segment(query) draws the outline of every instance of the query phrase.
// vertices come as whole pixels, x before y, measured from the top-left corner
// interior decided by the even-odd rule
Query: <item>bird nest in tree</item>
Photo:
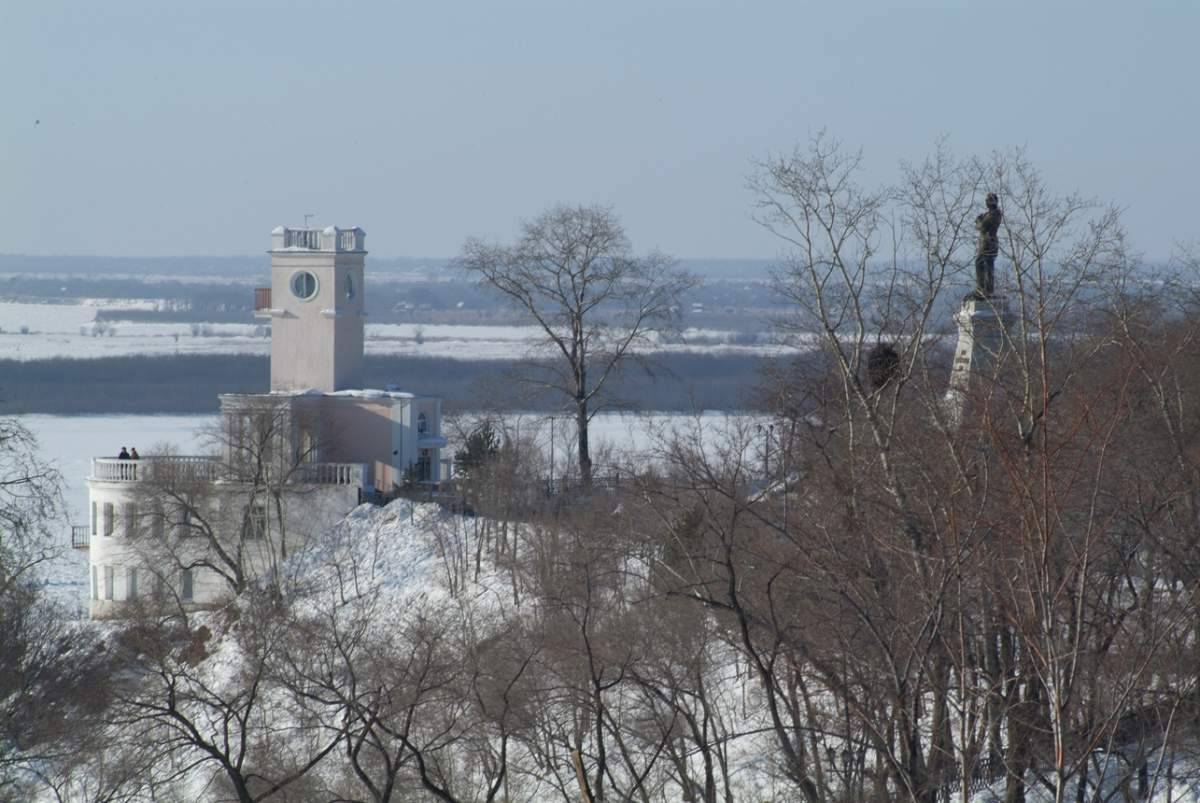
[[[886,386],[896,375],[900,361],[899,354],[891,344],[882,342],[875,345],[867,355],[867,373],[869,381],[873,389],[879,390]]]

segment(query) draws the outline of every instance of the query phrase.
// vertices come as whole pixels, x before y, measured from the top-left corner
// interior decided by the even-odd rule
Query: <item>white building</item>
[[[90,513],[88,545],[92,618],[122,615],[146,600],[167,599],[188,609],[214,604],[232,593],[238,582],[261,575],[319,530],[330,526],[369,494],[388,493],[409,484],[439,482],[442,448],[440,399],[396,391],[362,389],[364,329],[364,232],[360,229],[277,228],[272,232],[271,287],[255,289],[255,316],[272,320],[270,393],[220,396],[221,430],[213,433],[213,454],[204,456],[144,455],[138,460],[94,458],[89,483]]]

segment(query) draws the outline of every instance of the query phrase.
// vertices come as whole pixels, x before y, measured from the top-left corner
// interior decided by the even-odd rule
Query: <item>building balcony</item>
[[[233,467],[218,458],[207,456],[150,456],[135,461],[109,458],[93,458],[90,481],[125,483],[157,481],[162,482],[252,482],[252,478],[243,476]],[[288,483],[301,484],[365,487],[368,475],[366,465],[359,463],[306,463],[284,468],[281,473],[286,474]],[[273,481],[269,475],[264,481]]]
[[[272,299],[272,288],[268,287],[261,288],[254,288],[254,305],[253,314],[255,318],[268,318],[281,316],[284,310],[271,307]]]
[[[298,483],[311,484],[352,486],[361,488],[366,486],[367,472],[367,465],[357,463],[309,463],[298,466],[294,475],[294,481]]]
[[[137,460],[106,458],[93,458],[90,480],[106,482],[137,482],[153,480],[173,480],[214,481],[220,477],[220,462],[216,458],[207,456],[149,456]]]

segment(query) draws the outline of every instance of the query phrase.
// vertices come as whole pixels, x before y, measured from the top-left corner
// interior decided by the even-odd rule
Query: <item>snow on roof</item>
[[[407,392],[372,389],[361,389],[357,390],[343,390],[326,393],[327,396],[374,399],[388,398],[397,399],[414,399],[418,397],[414,394]]]
[[[272,390],[270,395],[291,396],[319,396],[339,398],[378,399],[413,399],[422,398],[415,394],[408,392],[374,389],[352,389],[328,392],[313,388],[292,390]]]

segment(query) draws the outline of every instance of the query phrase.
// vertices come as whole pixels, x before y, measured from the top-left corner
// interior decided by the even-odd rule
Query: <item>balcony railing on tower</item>
[[[296,228],[279,226],[272,233],[272,251],[293,251],[360,252],[365,250],[365,232],[360,228],[342,229],[331,226],[323,229],[309,228]]]
[[[313,229],[284,229],[284,248],[298,248],[314,250],[321,250],[321,231]]]
[[[271,309],[272,288],[267,287],[261,288],[254,288],[254,311],[257,312]]]

